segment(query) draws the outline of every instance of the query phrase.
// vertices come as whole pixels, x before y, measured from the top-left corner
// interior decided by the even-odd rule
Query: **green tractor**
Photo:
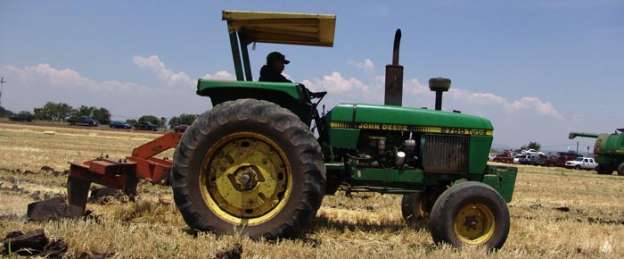
[[[610,134],[606,133],[602,134],[573,132],[569,133],[569,139],[573,139],[577,137],[595,138],[596,140],[594,147],[595,158],[598,165],[595,169],[598,174],[602,174],[609,175],[613,173],[613,171],[617,171],[618,175],[624,176],[624,129],[617,129],[617,131]]]
[[[334,38],[335,16],[313,14],[223,11],[223,18],[227,23],[237,81],[198,80],[197,95],[210,97],[213,108],[200,116],[185,132],[176,148],[172,171],[172,183],[175,202],[187,224],[193,229],[221,234],[242,231],[252,238],[273,238],[293,237],[304,232],[314,219],[325,195],[333,195],[339,190],[347,192],[373,192],[402,195],[402,213],[409,226],[427,223],[435,242],[451,244],[458,247],[473,246],[497,249],[504,245],[510,226],[510,217],[506,202],[511,202],[517,169],[511,167],[487,166],[487,160],[493,138],[493,128],[489,120],[475,116],[441,110],[443,92],[449,90],[451,81],[442,77],[429,80],[431,90],[436,92],[436,109],[402,107],[402,87],[403,67],[398,63],[400,31],[395,35],[393,63],[386,67],[385,105],[341,104],[322,114],[316,109],[326,92],[312,92],[302,84],[253,81],[247,45],[258,43],[277,43],[332,47]]]

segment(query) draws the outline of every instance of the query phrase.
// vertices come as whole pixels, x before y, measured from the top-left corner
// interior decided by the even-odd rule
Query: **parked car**
[[[496,155],[492,159],[492,161],[496,162],[505,163],[513,163],[514,158],[511,153],[504,153]]]
[[[180,125],[178,125],[174,127],[174,131],[180,133],[184,133],[187,129],[189,126],[190,125],[182,124]]]
[[[579,157],[574,160],[567,161],[565,164],[566,168],[582,169],[591,170],[592,170],[598,166],[599,165],[595,162],[594,158],[583,157]]]
[[[547,166],[564,167],[566,162],[571,160],[575,160],[575,159],[580,156],[575,152],[570,151],[566,152],[559,152],[555,155],[553,155],[547,158],[546,163]]]
[[[88,116],[82,116],[78,117],[71,117],[66,121],[68,121],[70,125],[83,126],[91,127],[95,127],[99,125],[99,122],[96,120]]]
[[[8,117],[12,121],[23,121],[30,122],[32,121],[34,116],[29,112],[25,111],[14,114]]]
[[[542,153],[526,153],[526,154],[520,157],[519,158],[518,162],[521,164],[536,165],[545,165],[546,160],[546,156]]]
[[[120,121],[111,121],[109,125],[110,128],[123,129],[130,129],[132,128],[128,123]]]
[[[146,130],[157,131],[159,127],[160,126],[147,122],[143,123],[139,123],[134,126],[136,130]]]

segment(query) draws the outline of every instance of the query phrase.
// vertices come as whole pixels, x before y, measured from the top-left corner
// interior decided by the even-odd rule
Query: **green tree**
[[[43,120],[62,121],[68,118],[72,114],[73,108],[69,105],[65,103],[61,103],[47,102],[43,107],[34,109],[34,116],[36,119]]]
[[[160,124],[160,120],[158,117],[151,115],[143,115],[145,116],[141,116],[138,120],[138,123],[141,124],[145,124],[150,123],[148,124],[158,125]]]
[[[180,124],[184,124],[189,125],[193,124],[193,122],[197,119],[198,115],[196,114],[181,114],[180,117]]]
[[[190,125],[197,119],[198,115],[196,114],[182,114],[178,116],[171,118],[169,122],[169,127],[172,128],[173,128],[179,125]]]
[[[528,146],[530,149],[534,149],[538,151],[541,149],[541,145],[539,143],[535,142],[530,142],[528,145]]]
[[[0,106],[0,117],[8,117],[14,114],[13,113],[12,111],[11,113],[11,111],[4,108],[5,107]]]
[[[81,105],[78,109],[74,111],[74,115],[77,117],[85,116],[90,117],[94,116],[93,115],[94,110],[98,109],[95,107],[91,107],[83,105]]]
[[[77,120],[78,119],[83,116],[90,117],[96,120],[101,124],[110,124],[110,119],[111,115],[109,111],[105,108],[101,107],[100,108],[93,106],[89,106],[81,105],[78,109],[74,109],[72,112],[71,119]]]
[[[110,124],[110,119],[111,115],[109,111],[105,108],[101,107],[102,108],[97,108],[92,111],[92,117],[100,123],[105,125]]]
[[[537,142],[532,141],[528,143],[530,144],[525,145],[521,147],[521,150],[532,149],[539,151],[541,147],[541,145]]]
[[[168,126],[169,124],[169,128],[173,128],[180,124],[179,121],[179,117],[175,116],[173,117],[169,120]]]

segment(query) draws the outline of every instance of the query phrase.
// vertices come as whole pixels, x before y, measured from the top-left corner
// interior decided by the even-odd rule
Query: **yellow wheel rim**
[[[257,225],[266,222],[276,216],[284,207],[290,196],[292,184],[292,169],[285,153],[274,141],[260,134],[251,132],[238,132],[223,137],[210,147],[204,158],[201,169],[199,183],[203,199],[208,208],[220,218],[232,224]]]
[[[475,246],[483,245],[484,244],[491,239],[494,234],[495,228],[495,219],[493,213],[485,204],[479,203],[470,203],[460,209],[454,219],[453,226],[455,232],[460,241],[465,244]]]

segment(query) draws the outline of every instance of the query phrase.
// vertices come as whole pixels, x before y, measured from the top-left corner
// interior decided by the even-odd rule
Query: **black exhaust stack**
[[[386,65],[385,86],[385,95],[384,104],[389,105],[402,106],[402,98],[403,70],[403,66],[399,65],[399,50],[400,46],[401,30],[397,29],[395,34],[393,50],[393,55],[392,64]]]
[[[443,92],[445,92],[449,90],[451,84],[451,80],[447,78],[438,77],[436,78],[431,78],[429,81],[429,86],[430,90],[435,92],[436,94],[435,105],[435,110],[441,110],[442,108],[442,98]]]

